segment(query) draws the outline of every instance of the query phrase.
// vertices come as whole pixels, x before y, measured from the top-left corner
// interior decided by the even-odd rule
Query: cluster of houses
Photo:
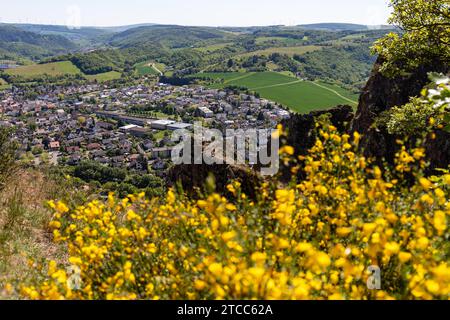
[[[209,89],[198,86],[174,86],[163,84],[148,86],[141,84],[129,87],[117,88],[94,84],[64,87],[55,86],[47,89],[34,100],[26,100],[21,93],[16,90],[0,92],[0,126],[15,127],[14,136],[20,144],[20,153],[22,157],[38,164],[43,161],[58,164],[76,165],[85,160],[92,160],[105,165],[145,171],[149,168],[162,172],[170,165],[171,150],[175,143],[170,139],[170,132],[179,129],[192,129],[194,121],[202,121],[211,127],[222,128],[268,128],[276,126],[281,120],[289,117],[290,113],[272,102],[249,95],[223,90]],[[169,106],[172,114],[163,114]],[[147,112],[138,113],[139,107]]]

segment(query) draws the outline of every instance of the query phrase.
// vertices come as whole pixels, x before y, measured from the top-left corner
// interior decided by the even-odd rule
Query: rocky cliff
[[[252,199],[256,198],[255,191],[257,186],[262,182],[262,178],[258,175],[258,171],[245,167],[240,167],[226,164],[222,165],[218,164],[212,165],[200,164],[202,165],[188,164],[175,166],[170,170],[167,178],[169,186],[174,187],[180,185],[186,193],[193,197],[197,196],[199,191],[203,191],[208,188],[207,184],[211,175],[214,175],[215,190],[221,194],[227,194],[226,186],[234,180],[241,182],[242,191]]]
[[[381,127],[375,127],[374,123],[377,118],[382,112],[390,109],[395,106],[400,106],[405,104],[409,101],[410,97],[419,96],[422,89],[429,83],[428,72],[435,72],[448,73],[450,69],[449,65],[438,61],[420,67],[413,72],[393,78],[389,78],[383,75],[379,70],[384,59],[379,58],[376,63],[370,78],[367,83],[360,97],[357,111],[350,128],[352,132],[356,131],[364,135],[361,142],[361,146],[367,156],[373,156],[379,159],[384,158],[391,163],[397,151],[396,137],[389,134],[385,128]],[[430,160],[431,168],[443,167],[447,167],[450,162],[450,136],[447,132],[436,131],[437,138],[426,142],[427,157]]]

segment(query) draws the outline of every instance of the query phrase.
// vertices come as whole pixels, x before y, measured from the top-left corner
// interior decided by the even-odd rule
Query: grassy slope
[[[45,205],[46,200],[63,196],[60,185],[37,170],[31,169],[26,169],[19,172],[9,183],[7,188],[0,192],[0,288],[11,279],[19,280],[28,276],[35,266],[30,265],[28,258],[32,258],[37,264],[42,259],[50,259],[61,260],[62,254],[59,247],[52,243],[48,225],[52,215]],[[0,300],[2,294],[0,291]]]
[[[113,80],[122,78],[121,77],[121,73],[116,71],[112,71],[108,72],[94,75],[85,75],[86,78],[91,81],[103,82]]]
[[[6,89],[10,88],[10,86],[4,79],[0,78],[0,91]]]
[[[135,65],[135,67],[136,71],[139,76],[152,75],[159,75],[159,72],[153,67],[152,62],[143,62]],[[154,63],[155,67],[162,72],[164,72],[166,66],[164,64],[158,63]]]
[[[6,70],[5,72],[10,75],[16,76],[20,76],[24,78],[31,78],[44,75],[55,76],[71,75],[82,74],[86,79],[90,81],[94,81],[103,82],[111,80],[118,79],[121,77],[121,73],[114,71],[93,75],[86,75],[81,72],[72,62],[68,61],[61,61],[63,62],[58,62],[43,64],[35,64]],[[2,85],[0,81],[0,90],[3,87],[8,87],[6,83]]]
[[[49,223],[53,215],[53,211],[46,204],[48,200],[54,199],[65,201],[72,207],[83,203],[88,199],[97,197],[94,191],[88,188],[84,188],[72,179],[67,179],[44,166],[39,168],[21,168],[9,181],[5,189],[0,191],[0,300],[5,297],[2,289],[5,284],[12,281],[20,283],[24,279],[35,273],[41,264],[43,260],[55,260],[59,262],[64,262],[67,254],[64,247],[56,244],[52,241],[52,235]]]
[[[332,92],[321,88],[308,81],[282,86],[257,90],[262,96],[270,100],[276,101],[284,105],[289,107],[294,111],[301,113],[307,113],[315,110],[328,108],[340,104],[350,104],[350,102],[338,96]]]
[[[29,77],[33,77],[46,74],[50,76],[59,76],[67,74],[79,74],[82,72],[74,65],[68,61],[64,61],[60,62],[51,63],[43,64],[38,64],[20,67],[12,69],[8,69],[6,72],[7,74],[15,76]]]
[[[282,47],[275,47],[257,51],[245,53],[245,54],[238,55],[238,57],[246,57],[256,55],[263,55],[267,56],[272,54],[275,53],[286,54],[292,57],[295,53],[300,55],[309,52],[317,51],[322,49],[322,47],[313,45],[309,45],[311,46],[304,46]]]
[[[225,47],[233,45],[233,43],[229,42],[231,43],[221,43],[209,45],[204,46],[200,47],[196,47],[195,49],[201,52],[208,53],[208,52],[212,52],[225,48]]]
[[[355,106],[356,103],[351,103],[351,100],[356,102],[356,96],[350,92],[337,86],[318,82],[317,85],[312,82],[306,81],[301,81],[296,78],[274,72],[263,72],[259,73],[207,73],[200,75],[214,79],[224,79],[225,81],[219,84],[213,84],[212,87],[217,88],[232,85],[241,86],[257,92],[263,97],[282,104],[299,113],[306,113],[314,110],[326,108],[340,104],[349,104]],[[331,89],[330,90],[320,87],[321,86]],[[338,94],[334,93],[335,90]]]

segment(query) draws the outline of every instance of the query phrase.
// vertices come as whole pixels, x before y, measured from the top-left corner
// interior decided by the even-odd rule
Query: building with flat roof
[[[167,127],[175,123],[175,121],[169,120],[155,120],[157,121],[152,121],[151,126],[152,129],[161,130],[167,130]]]
[[[175,124],[168,125],[167,128],[168,130],[172,130],[173,131],[181,129],[185,129],[187,130],[192,128],[193,126],[192,124],[186,123],[173,123]]]
[[[119,128],[120,131],[122,132],[126,132],[132,130],[130,129],[138,128],[142,128],[138,126],[133,124],[130,124]]]
[[[149,129],[140,127],[135,127],[131,129],[130,128],[129,133],[132,135],[136,137],[143,137],[147,135],[150,132]]]
[[[198,107],[198,112],[199,110],[200,115],[206,118],[210,118],[214,116],[214,113],[208,108],[203,106],[199,106],[201,107]]]

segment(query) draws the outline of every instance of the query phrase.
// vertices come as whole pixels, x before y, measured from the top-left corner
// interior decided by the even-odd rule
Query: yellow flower
[[[331,259],[330,258],[327,254],[323,252],[319,252],[316,257],[316,261],[319,266],[324,268],[328,267],[331,263]]]
[[[252,261],[258,264],[264,263],[267,257],[268,256],[264,253],[260,252],[254,252],[251,257]]]
[[[361,136],[358,132],[354,132],[353,136],[353,140],[356,146],[357,145],[358,145],[360,141]]]
[[[231,232],[226,232],[222,234],[222,240],[225,242],[227,242],[235,238],[237,234],[236,233],[235,231],[229,231]]]
[[[71,257],[70,256],[69,261],[72,265],[75,265],[80,266],[82,263],[82,259],[79,257]]]
[[[348,235],[352,232],[352,228],[348,227],[341,227],[336,229],[336,234],[337,232],[338,236],[342,237],[346,237]]]
[[[344,300],[343,296],[339,293],[335,293],[331,295],[327,298],[330,300]]]
[[[421,185],[424,190],[427,190],[431,188],[432,184],[429,180],[423,177],[419,179],[419,181]]]
[[[208,269],[212,274],[216,276],[220,276],[222,272],[223,269],[221,264],[217,263],[212,263],[208,268]]]
[[[254,278],[259,279],[263,276],[265,272],[264,268],[254,267],[249,269],[249,272]]]
[[[424,250],[427,249],[428,245],[429,245],[429,241],[428,238],[424,237],[422,237],[418,239],[417,244],[417,248]]]
[[[207,284],[205,284],[207,283],[201,280],[195,280],[194,285],[195,289],[199,291],[201,291],[205,289]]]
[[[434,202],[433,198],[430,195],[426,194],[425,195],[421,195],[423,196],[419,199],[423,202],[429,204],[427,205],[432,205]]]
[[[434,212],[433,224],[439,235],[442,235],[443,233],[447,228],[447,224],[446,215],[444,211],[439,210]]]
[[[448,185],[450,185],[450,174],[446,174],[445,176],[444,174],[443,180],[444,178],[444,182]]]
[[[52,221],[49,223],[49,227],[53,229],[57,229],[61,228],[61,223],[58,221]]]
[[[411,258],[412,257],[411,253],[405,252],[401,252],[397,255],[399,256],[399,260],[403,263],[408,262]]]
[[[285,146],[280,150],[282,150],[281,153],[285,153],[289,155],[293,155],[295,150],[294,149],[292,146]]]
[[[425,283],[425,285],[427,289],[430,293],[435,294],[439,292],[439,284],[436,282],[432,280],[427,280]]]
[[[398,253],[400,249],[400,246],[395,242],[389,242],[387,243],[386,243],[384,252],[388,255],[393,255]]]
[[[302,242],[303,243],[299,243],[295,248],[295,251],[301,253],[311,251],[313,247],[310,243]]]

